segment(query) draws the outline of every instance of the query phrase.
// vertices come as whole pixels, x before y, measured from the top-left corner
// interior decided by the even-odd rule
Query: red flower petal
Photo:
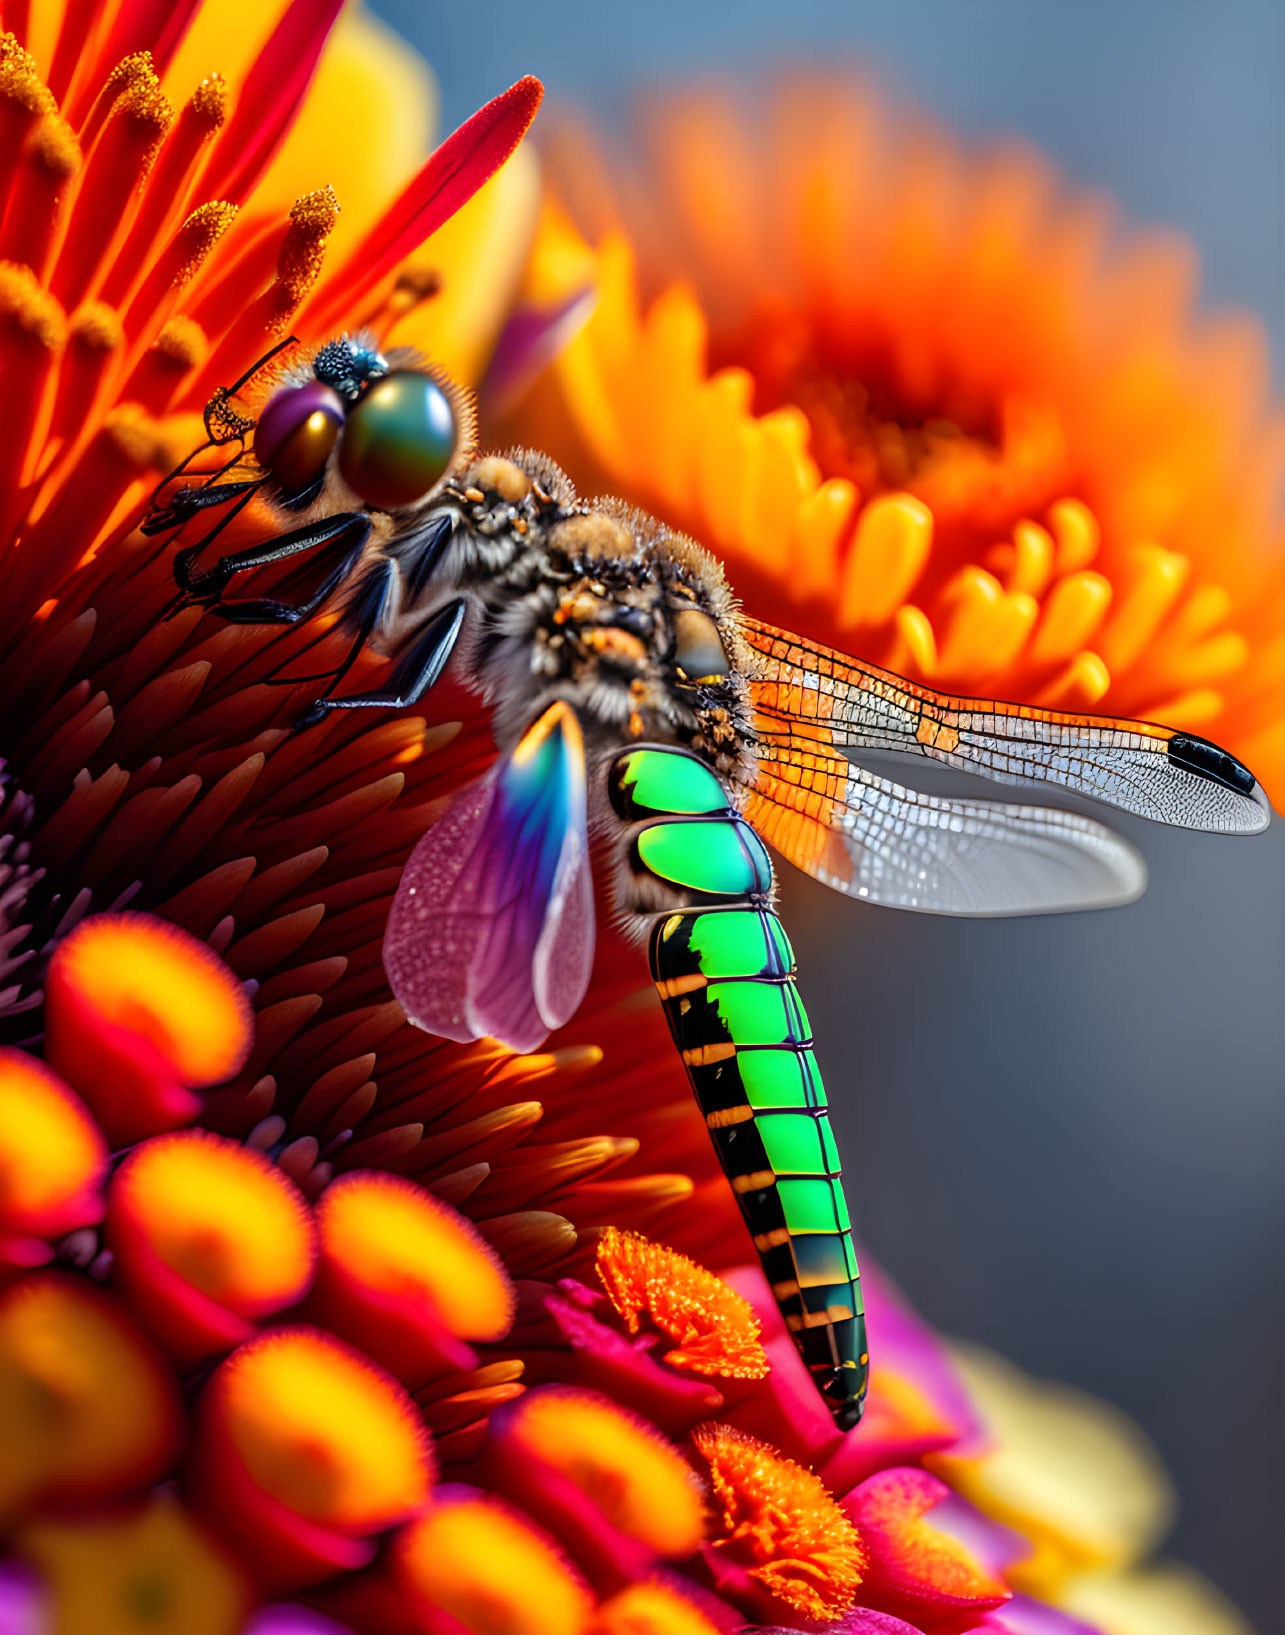
[[[435,150],[418,174],[343,265],[327,277],[298,320],[309,333],[322,334],[336,327],[387,274],[462,207],[510,156],[533,121],[543,95],[543,84],[533,76],[526,76],[474,114]]]
[[[295,0],[284,13],[237,96],[235,109],[221,134],[200,186],[205,196],[238,204],[245,200],[294,123],[332,26],[342,8],[342,0]]]

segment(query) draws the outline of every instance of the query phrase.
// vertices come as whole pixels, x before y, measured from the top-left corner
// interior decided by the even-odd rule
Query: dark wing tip
[[[1221,747],[1205,739],[1184,733],[1174,733],[1167,746],[1168,759],[1175,765],[1253,803],[1257,810],[1255,814],[1246,814],[1251,820],[1243,826],[1247,832],[1255,832],[1266,827],[1270,820],[1271,808],[1265,793],[1250,769]]]

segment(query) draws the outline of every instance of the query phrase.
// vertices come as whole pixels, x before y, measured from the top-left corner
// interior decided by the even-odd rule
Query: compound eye
[[[388,512],[412,504],[426,496],[449,470],[455,458],[460,430],[455,408],[442,386],[426,373],[408,370],[394,371],[374,382],[349,412],[339,456],[340,471],[351,488],[370,507]]]
[[[256,460],[288,497],[303,492],[321,477],[345,420],[342,399],[330,388],[315,381],[304,385],[283,387],[269,399],[257,421],[253,444]]]
[[[675,641],[674,664],[688,682],[720,682],[728,679],[730,667],[717,627],[709,615],[695,608],[683,608],[675,612],[672,619]]]

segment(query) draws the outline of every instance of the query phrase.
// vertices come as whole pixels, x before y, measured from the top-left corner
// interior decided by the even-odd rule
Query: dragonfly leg
[[[364,545],[371,528],[370,518],[364,512],[349,512],[323,518],[272,538],[246,550],[220,558],[207,572],[198,575],[191,571],[191,552],[180,552],[174,563],[175,578],[189,602],[197,602],[239,622],[262,622],[247,612],[236,613],[231,609],[247,609],[257,604],[225,602],[223,594],[232,579],[240,573],[287,559],[326,544],[342,541],[348,548],[344,556],[350,567]],[[292,622],[265,615],[263,622]],[[281,607],[289,605],[265,601],[257,605]]]
[[[331,710],[365,708],[404,709],[416,704],[439,678],[449,659],[463,623],[465,603],[460,598],[441,609],[417,636],[396,666],[385,688],[336,698],[320,698],[295,724],[297,731],[318,724]]]

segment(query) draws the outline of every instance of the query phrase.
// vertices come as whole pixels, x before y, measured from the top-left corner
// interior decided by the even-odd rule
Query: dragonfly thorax
[[[582,723],[589,755],[618,751],[622,740],[660,740],[688,748],[729,779],[750,776],[747,686],[735,607],[718,563],[694,542],[619,501],[580,501],[563,473],[544,457],[521,451],[477,461],[448,486],[437,506],[451,511],[455,535],[444,576],[466,591],[473,605],[465,636],[472,671],[495,708],[497,740],[506,748],[540,712],[559,699],[572,707]]]

